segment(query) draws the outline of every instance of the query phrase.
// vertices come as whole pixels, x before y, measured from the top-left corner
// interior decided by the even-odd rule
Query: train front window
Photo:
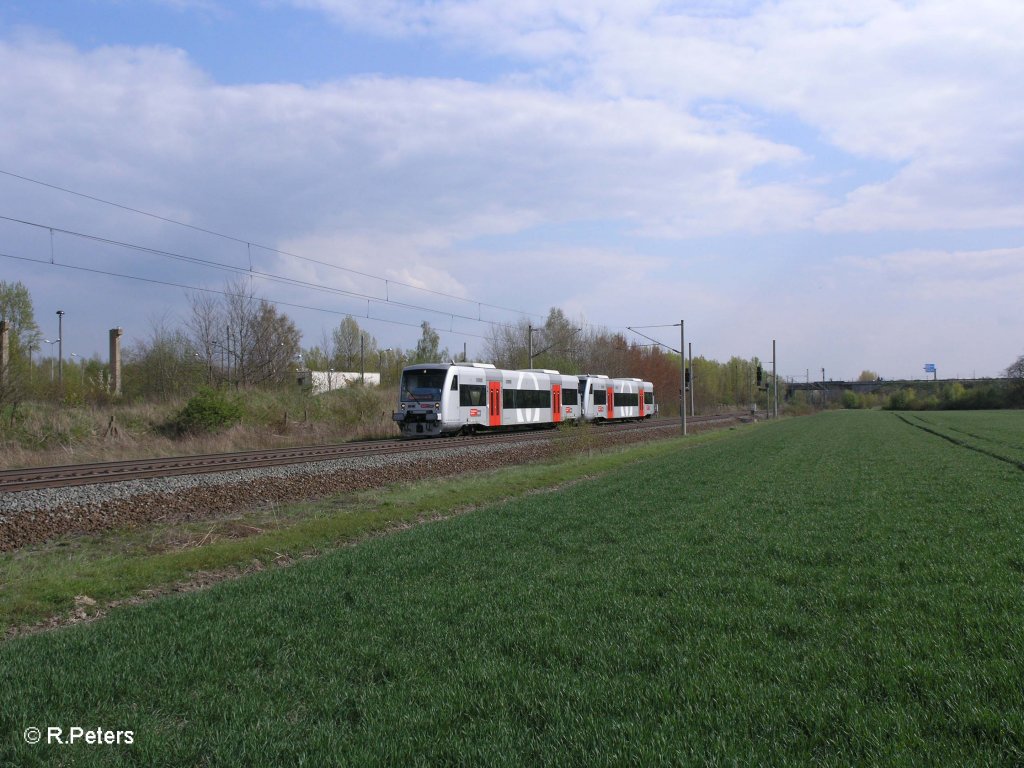
[[[401,387],[401,399],[419,402],[440,400],[447,369],[413,369],[403,372]]]

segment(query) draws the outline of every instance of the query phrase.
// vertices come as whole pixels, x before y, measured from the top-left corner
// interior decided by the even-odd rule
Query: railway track
[[[0,493],[115,482],[148,478],[203,474],[245,469],[334,460],[341,458],[404,453],[422,451],[435,444],[449,446],[470,444],[482,445],[496,442],[550,439],[552,433],[547,430],[526,432],[515,432],[469,437],[438,438],[429,440],[385,440],[240,452],[129,460],[6,470],[0,471]],[[666,428],[677,425],[676,420],[656,419],[649,422],[603,425],[598,429],[607,433]],[[690,417],[690,423],[698,424],[735,419],[737,414]]]

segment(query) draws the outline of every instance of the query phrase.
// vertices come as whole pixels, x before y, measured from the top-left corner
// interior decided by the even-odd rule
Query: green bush
[[[237,399],[230,397],[227,392],[202,386],[198,391],[175,416],[172,421],[173,431],[179,434],[193,434],[213,432],[234,425],[242,419],[242,408]]]
[[[889,398],[888,402],[885,407],[888,410],[909,410],[917,408],[916,397],[916,391],[912,388],[906,388],[893,393]]]
[[[1004,387],[989,385],[979,385],[963,392],[958,398],[949,400],[944,404],[945,408],[953,410],[979,410],[998,409],[1013,406],[1009,391]]]

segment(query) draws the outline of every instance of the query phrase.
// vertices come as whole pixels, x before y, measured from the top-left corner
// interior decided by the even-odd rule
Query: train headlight
[[[404,402],[400,404],[401,411],[402,410],[406,410],[407,406]]]
[[[442,403],[438,402],[434,404],[435,409],[438,410],[440,409]]]

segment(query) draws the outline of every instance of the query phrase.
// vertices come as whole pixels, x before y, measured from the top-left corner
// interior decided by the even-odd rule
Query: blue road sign
[[[934,373],[936,372],[936,367],[934,363],[926,363],[924,366],[924,371]]]

